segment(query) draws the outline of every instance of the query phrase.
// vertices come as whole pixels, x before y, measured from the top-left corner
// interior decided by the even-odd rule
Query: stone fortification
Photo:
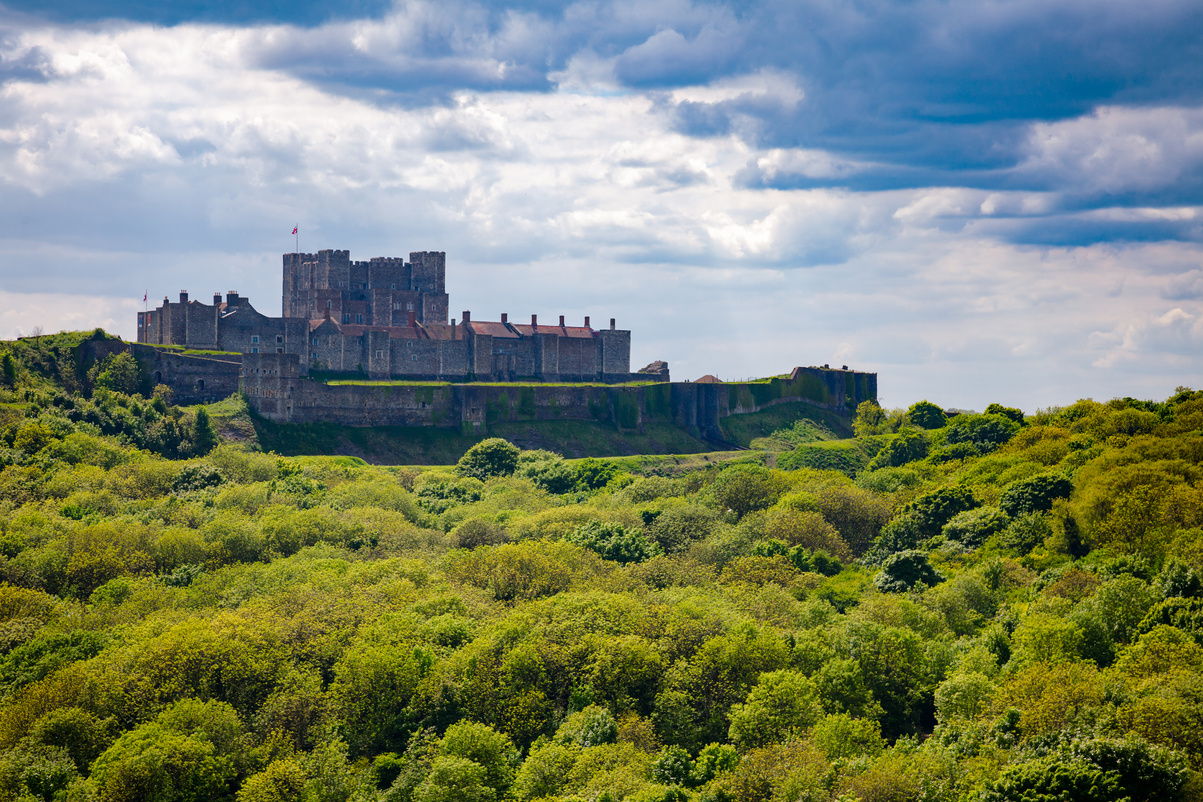
[[[851,415],[860,402],[877,399],[876,374],[820,368],[796,368],[789,377],[762,382],[701,384],[660,382],[640,385],[589,386],[585,385],[520,384],[502,385],[460,384],[419,385],[404,384],[327,385],[302,378],[295,356],[269,354],[243,357],[242,390],[251,406],[262,416],[279,423],[334,423],[350,426],[428,426],[456,428],[466,433],[485,433],[491,423],[531,421],[580,420],[612,424],[621,430],[641,432],[646,423],[670,423],[711,441],[724,439],[718,421],[731,415],[751,413],[782,403],[803,402]]]
[[[177,303],[166,298],[158,309],[138,314],[138,342],[245,355],[267,354],[296,355],[301,376],[313,371],[369,377],[451,381],[583,381],[624,382],[630,379],[630,331],[618,329],[612,317],[608,329],[593,329],[587,316],[581,326],[568,325],[562,315],[557,324],[540,323],[534,314],[529,325],[511,323],[503,312],[500,321],[475,321],[466,310],[458,322],[448,318],[448,296],[445,290],[446,261],[444,252],[411,252],[408,259],[381,257],[353,262],[346,250],[324,250],[314,254],[283,254],[283,318],[264,316],[236,292],[213,296],[212,306],[181,292]],[[662,370],[640,377],[668,381],[667,366]]]

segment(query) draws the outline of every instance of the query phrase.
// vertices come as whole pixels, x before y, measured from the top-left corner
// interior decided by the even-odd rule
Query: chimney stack
[[[470,311],[466,310],[462,312],[462,320],[463,324],[468,324],[471,320],[470,315]]]
[[[503,324],[507,324],[508,322],[508,313],[503,312],[501,315],[501,323]]]
[[[239,294],[235,291],[227,291],[226,297],[226,301],[228,305],[232,306],[236,305],[239,299]]]
[[[565,319],[564,315],[560,315],[559,318],[559,327],[564,328],[565,326]]]
[[[456,319],[452,318],[451,321],[451,339],[454,340],[458,339],[456,327]]]
[[[584,327],[588,329],[589,327],[590,329],[590,317],[585,315],[584,320]]]
[[[214,306],[219,306],[222,301],[222,297],[220,293],[214,293]]]
[[[408,327],[412,328],[416,327],[416,314],[414,310],[409,310],[407,314],[408,314]]]
[[[616,330],[616,319],[611,317],[610,322],[610,330]]]
[[[181,290],[179,296],[181,304],[187,304],[189,300],[189,295],[187,291]]]
[[[533,328],[537,328],[537,315],[532,313],[531,318],[531,327]]]

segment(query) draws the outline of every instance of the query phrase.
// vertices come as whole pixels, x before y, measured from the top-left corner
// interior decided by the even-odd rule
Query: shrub
[[[927,455],[929,448],[929,442],[927,436],[918,430],[909,427],[901,430],[896,437],[890,440],[873,458],[867,466],[869,471],[890,467],[898,467],[923,458]]]
[[[488,438],[471,447],[459,460],[455,468],[457,475],[484,480],[493,476],[508,476],[514,473],[518,466],[520,449],[501,438]]]
[[[1004,489],[999,501],[999,507],[1009,515],[1013,517],[1028,513],[1050,511],[1056,499],[1069,497],[1073,490],[1073,483],[1061,473],[1045,473],[1013,482]]]
[[[921,538],[930,538],[939,535],[946,524],[957,514],[980,506],[969,488],[957,485],[939,488],[923,494],[908,504],[904,510],[913,514]]]
[[[566,537],[568,541],[593,551],[604,559],[616,561],[622,563],[642,562],[655,555],[656,549],[639,530],[629,529],[617,523],[605,523],[594,519],[577,528]]]
[[[931,402],[924,400],[914,404],[907,410],[906,417],[915,425],[925,429],[938,429],[944,427],[946,422],[946,415],[942,408]]]
[[[883,561],[881,571],[875,581],[876,587],[884,592],[905,592],[917,584],[935,585],[942,579],[930,564],[926,555],[922,551],[906,550],[889,556]]]
[[[1010,440],[1020,428],[1019,424],[1001,415],[983,414],[981,415],[961,415],[953,419],[945,429],[946,442],[950,444],[970,443],[983,453],[990,453]]]
[[[947,540],[958,542],[971,549],[979,547],[991,536],[1003,530],[1011,520],[996,508],[982,507],[976,509],[964,511],[956,514],[943,526],[942,533]]]

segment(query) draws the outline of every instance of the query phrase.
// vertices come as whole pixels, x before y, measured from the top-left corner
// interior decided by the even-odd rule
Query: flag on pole
[[[294,227],[293,231],[291,232],[293,235],[297,235],[298,231],[298,227]]]
[[[146,303],[148,298],[148,290],[144,292],[144,296],[143,300],[145,304]]]

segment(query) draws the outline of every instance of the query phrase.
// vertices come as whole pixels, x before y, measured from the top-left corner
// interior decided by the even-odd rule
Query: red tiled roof
[[[484,335],[491,336],[495,338],[503,338],[516,339],[520,336],[513,331],[503,323],[471,320],[463,325],[471,328],[473,332],[479,335]]]
[[[586,339],[592,339],[596,333],[590,328],[553,325],[541,325],[534,327],[528,324],[510,324],[524,337],[530,337],[536,333],[543,334],[552,333],[564,337]]]
[[[696,380],[695,383],[722,383],[720,379],[713,375],[707,374]]]

